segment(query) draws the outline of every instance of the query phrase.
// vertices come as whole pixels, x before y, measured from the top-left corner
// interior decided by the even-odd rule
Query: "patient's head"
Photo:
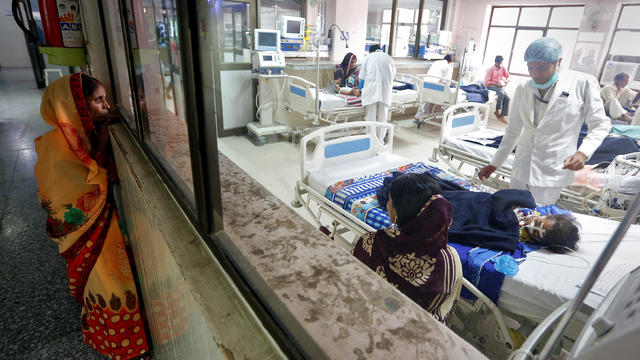
[[[442,190],[436,181],[428,175],[414,174],[411,173],[402,175],[393,180],[390,186],[389,193],[389,200],[387,203],[387,208],[391,221],[401,227],[419,214],[422,208],[433,195],[441,194]]]
[[[542,217],[536,216],[528,216],[525,220],[525,230],[532,239],[538,241],[550,250],[555,252],[564,253],[577,250],[577,244],[579,240],[579,227],[576,219],[568,215],[547,215]]]

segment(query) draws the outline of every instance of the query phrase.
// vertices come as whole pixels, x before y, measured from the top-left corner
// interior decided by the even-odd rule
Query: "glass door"
[[[255,116],[254,97],[255,92],[254,83],[251,77],[251,54],[253,39],[253,27],[257,23],[256,6],[256,1],[236,0],[232,1],[214,1],[215,12],[209,12],[215,25],[217,34],[213,39],[218,43],[212,48],[217,49],[217,56],[213,56],[216,72],[215,76],[217,84],[216,99],[216,112],[218,116],[218,135],[223,136],[233,135],[244,133],[246,125],[254,120]]]

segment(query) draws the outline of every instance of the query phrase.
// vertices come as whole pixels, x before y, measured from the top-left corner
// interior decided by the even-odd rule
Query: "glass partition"
[[[401,57],[410,57],[414,56],[415,41],[417,34],[417,24],[419,23],[420,5],[420,0],[400,0],[397,4],[395,27],[394,39],[392,56]]]
[[[219,43],[221,46],[220,61],[224,63],[251,63],[252,37],[250,11],[250,4],[245,2],[223,1],[221,11],[219,12],[218,25]]]
[[[144,139],[150,150],[174,183],[193,205],[195,202],[193,192],[193,181],[184,101],[176,9],[176,1],[158,0],[149,1],[135,0],[129,1],[124,1],[129,24],[129,37],[135,74],[135,82],[142,120],[144,127]]]
[[[114,80],[114,90],[115,94],[114,104],[126,122],[131,128],[136,129],[137,127],[133,105],[133,100],[130,83],[125,46],[124,36],[120,14],[120,8],[118,2],[112,1],[108,1],[104,3],[104,13],[106,18],[107,30],[107,40],[110,48],[112,65],[112,72]]]
[[[280,18],[283,16],[303,17],[302,6],[302,0],[260,0],[259,23],[259,28],[266,29],[278,29]]]
[[[380,45],[384,51],[388,51],[391,26],[392,14],[392,1],[376,0],[369,0],[367,21],[366,44],[366,50],[368,50],[368,46],[376,44]]]

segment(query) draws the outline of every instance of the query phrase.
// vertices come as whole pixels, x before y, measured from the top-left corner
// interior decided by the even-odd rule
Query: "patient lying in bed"
[[[452,210],[448,201],[442,197],[439,185],[433,180],[417,174],[405,174],[394,180],[390,187],[390,196],[387,207],[391,220],[399,227],[364,234],[358,241],[353,251],[353,255],[441,321],[446,322],[455,300],[460,293],[462,282],[462,267],[457,252],[447,244],[448,228],[452,218]]]

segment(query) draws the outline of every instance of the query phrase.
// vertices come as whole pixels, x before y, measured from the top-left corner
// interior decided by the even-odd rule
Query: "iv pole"
[[[591,270],[576,296],[570,302],[567,310],[540,353],[538,359],[543,360],[548,359],[576,312],[577,312],[599,276],[619,245],[630,226],[635,220],[640,211],[640,192],[632,204],[627,211],[626,215]]]
[[[318,1],[317,6],[316,27],[315,41],[316,49],[316,79],[314,109],[314,118],[313,125],[318,127],[319,123],[319,101],[320,67],[319,62],[320,54],[319,56],[320,42],[321,27],[322,23],[321,21],[320,4]]]

